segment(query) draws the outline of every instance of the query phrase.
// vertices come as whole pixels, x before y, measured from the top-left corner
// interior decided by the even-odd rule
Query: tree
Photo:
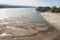
[[[42,8],[43,7],[40,7],[36,8],[36,11],[40,11]]]
[[[54,5],[51,9],[51,12],[56,12],[57,7],[55,6]]]
[[[45,12],[45,8],[43,7],[40,7],[36,8],[36,11]]]
[[[40,7],[36,8],[36,11],[45,12],[50,10],[50,7]]]
[[[58,8],[57,8],[56,12],[59,13],[60,13],[60,7]]]

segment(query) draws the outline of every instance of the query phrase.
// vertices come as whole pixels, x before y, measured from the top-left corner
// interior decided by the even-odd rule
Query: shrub
[[[35,9],[37,10],[35,11],[45,12],[51,9],[49,8],[51,7],[39,7]]]
[[[56,12],[57,7],[55,6],[54,6],[49,10],[52,12]]]
[[[60,7],[55,10],[57,11],[55,12],[60,13]]]
[[[48,7],[40,7],[36,8],[36,11],[45,12],[52,11],[50,12],[56,13],[60,13],[60,7],[58,8],[55,6],[51,7],[52,8]]]

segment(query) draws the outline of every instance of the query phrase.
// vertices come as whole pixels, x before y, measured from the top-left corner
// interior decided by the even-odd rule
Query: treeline
[[[37,6],[36,11],[45,12],[49,12],[47,11],[55,13],[60,13],[60,7],[52,6],[54,7],[38,7]]]
[[[0,8],[36,8],[34,6],[30,6],[18,5],[10,5],[4,4],[0,4]]]

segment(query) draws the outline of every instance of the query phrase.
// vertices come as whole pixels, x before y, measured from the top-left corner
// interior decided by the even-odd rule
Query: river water
[[[22,26],[26,24],[27,25],[32,27],[34,23],[35,24],[42,24],[40,23],[45,24],[46,23],[42,16],[40,14],[42,13],[40,12],[35,11],[35,8],[2,8],[4,9],[0,9],[0,18],[1,22],[0,20],[0,26],[1,24],[14,25],[12,28],[16,30],[17,29],[19,28],[15,28],[13,27],[17,25],[18,27],[18,25]],[[6,26],[7,28],[11,28],[11,26]],[[6,22],[7,19],[8,22]],[[3,23],[2,21],[3,19]],[[9,23],[9,21],[10,21],[10,22]]]
[[[15,26],[6,26],[6,29],[5,30],[3,30],[2,34],[0,34],[0,37],[5,37],[5,36],[9,36],[10,34],[7,34],[7,33],[10,33],[14,35],[14,32],[16,35],[21,35],[21,34],[25,35],[24,32],[26,33],[22,28],[19,28],[19,27],[23,27],[23,26],[21,26],[21,25],[27,24],[29,27],[33,27],[33,24],[32,23],[42,24],[41,23],[43,24],[46,23],[42,16],[40,15],[41,14],[41,12],[37,12],[37,11],[35,11],[35,8],[3,8],[3,9],[0,9],[0,20],[3,20],[4,22],[3,23],[0,23],[0,24],[9,24],[10,23],[11,25],[14,25],[16,21],[16,25],[20,25],[20,26],[17,26],[15,27]],[[42,31],[41,32],[38,32],[38,35],[37,36],[34,36],[35,34],[33,34],[33,36],[30,37],[30,36],[27,37],[28,36],[24,37],[24,36],[21,37],[21,39],[25,40],[26,39],[28,40],[28,39],[35,40],[36,39],[36,40],[39,40],[42,39],[42,40],[50,40],[56,37],[55,36],[57,36],[58,33],[58,31],[57,32],[55,30],[52,30],[52,28],[47,31],[44,31],[42,32]],[[6,20],[5,20],[6,18],[10,20],[12,20],[13,19],[13,21],[10,21],[10,22],[5,22]],[[1,40],[10,40],[7,37],[6,39],[3,38],[0,38]],[[34,30],[31,30],[32,32],[33,33],[37,31],[35,29]],[[31,32],[27,29],[31,35]],[[13,36],[12,40],[14,39],[14,36]],[[10,22],[13,22],[13,24],[10,23]],[[15,39],[19,39],[20,36],[18,38]],[[29,24],[30,21],[31,23]],[[26,26],[24,26],[25,28]],[[51,32],[50,30],[52,30]],[[22,33],[19,33],[22,32]],[[45,26],[46,27],[46,25]],[[8,32],[6,33],[6,32]],[[52,35],[52,34],[54,34]],[[10,37],[9,37],[11,39]],[[20,18],[19,18],[20,17]],[[13,21],[14,21],[14,22]],[[32,24],[32,25],[31,24]],[[1,27],[1,26],[0,27]],[[12,30],[13,29],[13,30]],[[47,30],[47,29],[46,29]],[[35,30],[35,31],[34,31]],[[1,33],[1,32],[0,33]],[[27,32],[28,33],[28,32]],[[27,35],[27,34],[26,35]]]
[[[42,22],[40,23],[44,22],[44,20],[41,16],[40,14],[42,13],[40,12],[35,11],[35,8],[2,8],[4,9],[0,9],[0,20],[11,17],[22,17],[20,18],[25,17],[27,19],[28,19],[33,22]]]

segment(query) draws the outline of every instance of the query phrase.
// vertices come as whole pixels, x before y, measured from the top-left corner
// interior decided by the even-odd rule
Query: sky
[[[0,0],[0,4],[6,4],[15,5],[19,5],[32,6],[60,6],[60,0]]]

